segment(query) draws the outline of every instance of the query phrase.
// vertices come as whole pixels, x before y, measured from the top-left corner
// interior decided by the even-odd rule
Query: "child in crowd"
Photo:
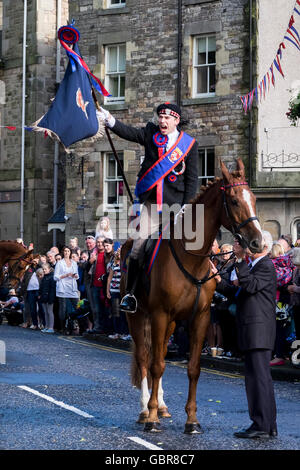
[[[53,278],[54,274],[54,271],[48,263],[43,263],[42,267],[44,275],[41,281],[39,291],[39,300],[42,305],[45,317],[45,328],[41,330],[44,333],[54,333],[54,317],[53,308],[56,292],[56,284]]]
[[[109,338],[114,339],[120,338],[124,340],[131,340],[131,337],[128,333],[128,329],[126,320],[124,312],[120,311],[119,307],[121,298],[120,293],[120,282],[121,278],[120,259],[120,247],[115,253],[113,262],[110,266],[109,271],[107,282],[107,298],[111,299],[112,309],[112,316],[113,326],[115,334],[109,336]]]

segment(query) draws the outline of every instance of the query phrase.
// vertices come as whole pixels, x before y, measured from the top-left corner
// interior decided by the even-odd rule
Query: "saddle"
[[[155,238],[153,238],[154,234],[150,235],[143,243],[140,249],[139,254],[138,260],[141,274],[137,285],[143,286],[148,294],[150,290],[150,273],[157,255],[159,251],[159,247],[162,239],[162,235],[159,229],[155,234]],[[122,270],[125,274],[127,271],[127,262],[131,252],[131,245],[129,248],[125,258],[122,265]]]

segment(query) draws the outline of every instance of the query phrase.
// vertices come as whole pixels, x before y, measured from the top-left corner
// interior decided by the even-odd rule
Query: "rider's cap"
[[[168,102],[160,104],[157,108],[157,114],[159,115],[161,114],[170,115],[176,118],[180,118],[181,116],[181,109],[175,104]]]

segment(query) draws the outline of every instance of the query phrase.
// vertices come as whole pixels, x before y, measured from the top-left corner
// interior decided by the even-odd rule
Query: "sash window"
[[[198,187],[199,189],[201,185],[206,185],[208,181],[208,180],[212,180],[214,179],[215,171],[215,153],[213,148],[204,148],[199,150],[199,166],[198,183]]]
[[[210,35],[208,36],[200,36],[194,37],[193,46],[193,97],[204,97],[215,96],[215,86],[216,80],[215,76],[216,62],[216,39],[215,35]]]
[[[112,153],[106,153],[104,160],[104,203],[107,208],[118,208],[122,207],[123,185],[123,180],[119,169],[116,161]],[[118,156],[123,168],[123,153],[119,151]]]
[[[109,91],[112,96],[110,97],[106,97],[105,101],[106,103],[117,102],[125,102],[125,82],[126,60],[126,44],[117,44],[113,45],[106,46],[105,51],[105,86]]]
[[[108,0],[108,8],[111,8],[122,7],[126,5],[126,0]]]

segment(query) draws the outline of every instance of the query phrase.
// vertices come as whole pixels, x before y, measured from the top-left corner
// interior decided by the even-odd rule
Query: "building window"
[[[214,149],[212,148],[206,148],[204,149],[200,149],[199,152],[199,166],[198,183],[198,187],[199,189],[201,185],[206,185],[209,179],[210,180],[214,180],[215,158]]]
[[[300,240],[300,221],[297,221],[296,224],[296,241],[299,240]],[[300,243],[299,245],[296,245],[300,247]]]
[[[112,96],[106,98],[106,102],[125,102],[125,77],[126,55],[126,48],[125,44],[120,44],[118,45],[106,46],[105,55],[105,86],[106,88]]]
[[[194,51],[193,58],[193,97],[215,96],[215,80],[216,58],[216,37],[211,35],[209,36],[194,37],[193,50]]]
[[[108,0],[108,5],[107,3],[108,8],[111,8],[122,7],[126,5],[126,0]]]
[[[113,153],[106,153],[104,160],[104,202],[107,209],[112,208],[118,208],[122,207],[123,185],[123,181],[121,173]],[[123,169],[123,153],[118,153],[119,159]]]

